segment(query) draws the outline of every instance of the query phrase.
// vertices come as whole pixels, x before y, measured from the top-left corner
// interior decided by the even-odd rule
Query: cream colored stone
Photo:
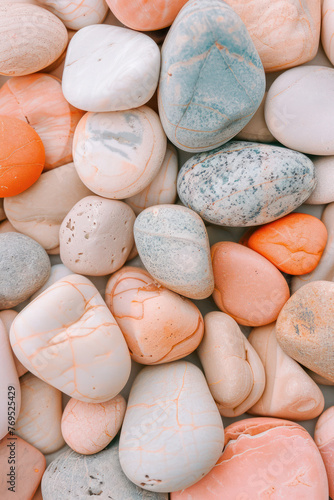
[[[322,45],[327,56],[330,61],[334,65],[334,12],[334,0],[322,0],[322,14],[321,37]]]
[[[315,166],[315,171],[317,183],[316,187],[309,198],[305,202],[306,204],[317,205],[322,204],[326,204],[334,202],[334,156],[330,156],[326,157],[317,157],[313,158],[313,162]]]
[[[0,311],[0,320],[2,321],[9,339],[10,328],[15,318],[18,314],[16,311],[9,309],[7,310]],[[26,367],[19,361],[14,352],[13,353],[13,357],[18,376],[19,377],[23,376],[28,371]]]
[[[30,297],[30,302],[40,295],[43,292],[52,285],[59,280],[69,275],[73,274],[72,271],[62,264],[56,264],[51,267],[50,277],[49,278],[45,284],[35,293]]]
[[[66,27],[73,30],[78,30],[86,26],[103,23],[103,21],[107,14],[108,8],[104,0],[39,0],[40,4],[48,9],[60,19],[61,19]]]

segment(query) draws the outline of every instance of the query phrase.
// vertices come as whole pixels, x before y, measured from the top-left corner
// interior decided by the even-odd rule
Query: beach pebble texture
[[[134,243],[133,230],[135,215],[131,208],[122,201],[105,199],[97,196],[88,196],[79,201],[69,212],[64,219],[60,227],[60,254],[62,262],[75,273],[96,276],[105,276],[118,270],[126,261],[132,249]]]
[[[266,91],[259,107],[251,119],[243,129],[237,134],[235,138],[236,140],[245,141],[267,143],[276,142],[273,136],[270,132],[266,124],[265,119],[264,113],[266,97],[268,96]]]
[[[100,452],[112,441],[118,432],[122,424],[126,407],[126,402],[123,396],[119,395],[114,398],[103,403],[87,403],[71,398],[64,410],[61,425],[62,434],[67,444],[76,452],[85,455],[89,455]]]
[[[202,219],[192,211],[184,207],[173,205],[159,205],[145,210],[136,219],[134,227],[135,242],[142,262],[154,279],[167,288],[184,296],[195,299],[204,299],[212,294],[214,285],[208,236]]]
[[[68,37],[67,31],[64,25],[56,16],[39,6],[35,5],[11,2],[2,2],[0,6],[0,74],[10,76],[18,76],[30,74],[41,70],[49,65],[57,59],[66,48]]]
[[[62,92],[61,82],[57,78],[41,73],[31,75],[11,78],[0,88],[0,108],[1,114],[22,120],[33,127],[42,140],[45,150],[45,170],[49,170],[72,161],[72,149],[74,130],[79,120],[83,116],[83,112],[73,107],[66,101]]]
[[[203,337],[204,327],[202,315],[196,306],[189,300],[171,291],[157,283],[145,270],[138,268],[125,266],[111,277],[107,282],[105,300],[122,331],[130,351],[133,360],[142,364],[158,364],[173,361],[185,357],[197,348]]]
[[[7,333],[9,339],[10,329],[11,325],[18,313],[16,311],[9,309],[1,311],[0,312],[0,320],[3,324]],[[22,364],[18,359],[13,352],[12,353],[18,377],[20,377],[25,374],[28,370]],[[11,352],[12,350],[11,346],[10,345]]]
[[[298,207],[310,196],[316,185],[314,165],[311,160],[301,153],[277,146],[239,141],[233,141],[226,145],[209,152],[196,155],[189,159],[180,170],[177,183],[178,194],[183,204],[201,215],[204,220],[214,224],[238,227],[254,226],[267,223],[277,219],[291,212]]]
[[[52,461],[45,473],[42,480],[42,490],[43,500],[64,500],[64,491],[66,491],[70,498],[74,500],[81,500],[92,496],[96,496],[102,500],[116,499],[121,500],[168,500],[168,494],[148,492],[135,485],[126,477],[121,468],[119,461],[119,449],[117,439],[102,451],[96,454],[87,456],[78,454],[71,450],[65,451]]]
[[[46,252],[37,242],[26,236],[18,233],[11,232],[0,234],[0,309],[9,309],[17,305],[25,300],[38,290],[46,282],[49,277],[51,268],[50,261]]]
[[[32,373],[27,373],[20,378],[21,394],[21,410],[15,426],[15,433],[32,445],[44,454],[52,453],[63,447],[65,443],[61,433],[62,401],[62,393],[58,390],[31,374]]]
[[[258,253],[239,244],[232,242],[218,242],[211,249],[211,253],[215,285],[213,299],[220,310],[230,315],[241,325],[254,326],[262,326],[275,321],[279,313],[290,295],[288,284],[283,276],[274,265]]]
[[[224,144],[238,133],[249,121],[260,105],[265,91],[265,77],[262,63],[244,24],[232,8],[220,0],[190,0],[181,10],[168,33],[162,48],[162,59],[158,98],[159,110],[162,123],[168,138],[180,149],[191,152],[207,151]]]
[[[160,52],[156,43],[148,36],[122,27],[96,24],[81,29],[71,40],[66,55],[62,84],[64,95],[67,101],[76,107],[87,111],[98,112],[129,110],[143,105],[151,99],[158,85],[160,66]]]
[[[278,342],[283,350],[291,357],[308,368],[329,380],[334,381],[334,369],[333,365],[334,351],[333,343],[334,329],[334,283],[325,281],[315,281],[304,286],[294,293],[284,306],[278,318],[276,326],[276,334]]]
[[[334,64],[334,44],[333,40],[334,30],[334,0],[323,0],[322,5],[322,14],[321,35],[321,39],[323,48],[329,60]]]
[[[334,407],[332,406],[325,411],[319,418],[316,424],[314,435],[314,439],[318,447],[325,465],[326,470],[328,479],[329,487],[329,494],[332,499],[334,496],[334,465],[333,461],[334,455]]]
[[[59,18],[69,30],[79,30],[84,27],[91,25],[102,23],[106,16],[108,11],[108,7],[104,0],[38,0],[41,5],[49,10]]]
[[[151,206],[163,204],[171,204],[175,203],[177,195],[177,190],[176,185],[178,170],[178,159],[176,149],[168,142],[165,158],[157,174],[149,185],[141,192],[125,200],[128,205],[132,208],[137,216],[142,211]]]
[[[210,391],[216,402],[221,415],[227,417],[233,417],[241,415],[257,402],[261,396],[265,387],[265,373],[260,359],[255,350],[241,331],[238,325],[229,315],[214,311],[205,315],[205,332],[204,337],[197,351],[201,362]]]
[[[53,170],[43,173],[35,184],[21,194],[11,197],[5,199],[4,207],[8,219],[15,229],[21,233],[25,234],[35,240],[48,251],[57,251],[59,254],[59,232],[61,223],[67,214],[78,201],[93,193],[82,183],[72,162]]]
[[[156,492],[170,492],[185,488],[193,484],[210,471],[220,456],[224,441],[224,431],[221,418],[201,370],[191,363],[182,360],[155,367],[146,367],[137,375],[131,390],[120,438],[120,462],[123,470],[130,480],[144,489]]]
[[[331,93],[334,83],[334,69],[322,66],[303,66],[286,71],[277,78],[269,89],[265,107],[265,117],[268,128],[275,138],[285,146],[303,153],[314,155],[334,155],[334,135],[332,131],[334,126],[334,104],[326,97]]]
[[[250,343],[259,355],[264,367],[265,371],[266,382],[264,391],[261,397],[253,407],[249,410],[249,413],[262,416],[268,416],[293,420],[307,420],[315,418],[323,411],[324,405],[324,397],[321,390],[318,386],[303,369],[300,365],[286,354],[277,343],[275,332],[275,323],[271,323],[273,324],[253,329],[248,339]]]
[[[37,297],[44,291],[52,285],[57,281],[69,275],[73,274],[72,271],[62,264],[56,264],[51,266],[51,270],[49,278],[45,284],[36,292],[30,297],[30,301],[34,300]],[[1,316],[1,311],[0,314]]]
[[[10,340],[15,354],[28,370],[45,382],[66,394],[82,401],[99,403],[110,400],[120,392],[129,378],[131,361],[124,338],[114,319],[94,285],[85,277],[78,275],[70,275],[58,281],[40,295],[17,315],[11,327]]]
[[[315,171],[317,183],[316,187],[309,198],[305,202],[306,204],[317,205],[322,204],[326,204],[334,202],[334,156],[326,156],[324,157],[314,157],[313,162],[315,167]]]
[[[80,121],[75,131],[73,151],[74,163],[80,178],[89,189],[95,193],[106,198],[123,199],[139,193],[150,184],[158,173],[166,155],[167,140],[158,115],[146,105],[137,109],[108,113],[87,113]]]
[[[258,52],[266,72],[276,72],[306,63],[315,57],[319,46],[321,5],[321,0],[270,0],[252,0],[245,2],[238,0],[225,0],[231,6],[244,22]]]
[[[254,418],[242,420],[233,423],[225,429],[225,450],[216,465],[208,475],[192,487],[185,490],[171,494],[171,500],[230,500],[234,498],[239,500],[249,500],[257,498],[263,500],[269,495],[274,499],[294,500],[298,499],[309,500],[328,500],[328,488],[326,472],[321,456],[310,434],[301,426],[291,421],[272,418]]]

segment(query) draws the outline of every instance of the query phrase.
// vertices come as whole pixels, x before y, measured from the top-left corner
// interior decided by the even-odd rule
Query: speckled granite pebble
[[[80,455],[71,450],[64,452],[59,456],[50,464],[45,473],[42,480],[42,490],[43,500],[63,500],[66,498],[73,500],[82,500],[85,498],[95,497],[101,500],[108,500],[112,499],[121,500],[168,500],[168,494],[154,493],[146,491],[136,486],[127,479],[120,466],[118,455],[118,443],[116,439],[112,444],[102,451],[96,454],[87,456]]]
[[[160,117],[167,136],[180,149],[193,152],[209,150],[225,143],[239,132],[249,121],[259,106],[263,97],[265,88],[265,79],[263,67],[258,54],[244,24],[231,7],[219,0],[191,0],[185,5],[176,18],[169,32],[162,48],[162,63],[158,98]]]
[[[135,242],[141,259],[152,277],[167,288],[187,297],[195,299],[205,299],[213,292],[213,277],[208,236],[203,222],[199,216],[187,208],[175,205],[159,205],[147,209],[140,214],[135,221],[134,230]]]
[[[182,203],[200,214],[205,221],[220,225],[243,227],[259,225],[273,221],[291,212],[298,207],[309,197],[316,185],[314,165],[311,160],[302,154],[285,148],[257,143],[232,141],[227,145],[209,152],[196,155],[189,159],[183,166],[179,173],[178,180],[178,193]]]
[[[39,289],[47,280],[49,276],[51,267],[47,253],[37,242],[26,236],[18,233],[11,232],[0,234],[0,309],[8,309],[14,307],[26,299]]]

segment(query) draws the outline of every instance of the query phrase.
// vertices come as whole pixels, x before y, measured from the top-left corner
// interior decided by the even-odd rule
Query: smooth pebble
[[[40,4],[49,10],[63,21],[64,25],[69,29],[74,30],[79,30],[84,27],[91,25],[103,23],[108,11],[108,8],[104,0],[38,0]]]

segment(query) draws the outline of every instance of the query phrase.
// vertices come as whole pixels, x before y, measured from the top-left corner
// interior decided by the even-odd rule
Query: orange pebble
[[[37,181],[41,174],[44,166],[45,158],[45,151],[42,141],[39,136],[31,126],[18,119],[5,116],[0,116],[0,197],[5,197],[14,196],[24,191]]]
[[[327,231],[325,225],[317,218],[308,214],[298,213],[292,213],[280,219],[265,225],[255,231],[245,243],[250,248],[264,256],[277,267],[280,271],[293,275],[302,275],[310,272],[314,270],[318,264],[327,242]]]
[[[144,31],[156,30],[164,28],[171,25],[180,10],[188,0],[106,0],[108,5],[116,17],[126,26],[135,30]]]

